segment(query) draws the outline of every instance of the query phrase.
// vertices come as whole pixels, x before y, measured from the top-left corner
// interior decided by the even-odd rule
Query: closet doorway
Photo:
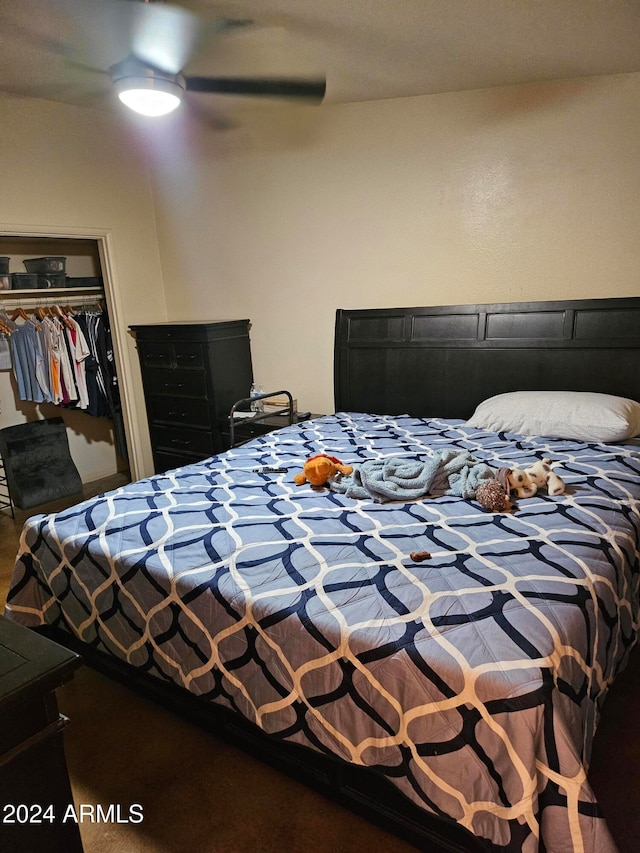
[[[115,477],[123,481],[131,479],[131,463],[126,419],[125,390],[117,329],[117,302],[110,286],[108,235],[45,235],[37,229],[27,232],[17,230],[10,232],[0,231],[0,257],[8,259],[8,278],[0,274],[0,307],[11,317],[21,308],[28,317],[34,318],[37,307],[49,308],[57,306],[87,313],[101,309],[105,312],[102,318],[109,328],[112,346],[113,372],[117,378],[115,398],[120,400],[119,413],[89,413],[70,404],[55,405],[51,403],[22,399],[13,369],[0,369],[0,428],[46,418],[63,417],[71,453],[84,485]],[[65,258],[65,277],[52,277],[51,281],[41,280],[34,289],[34,279],[24,277],[27,268],[23,261],[35,258],[56,258]],[[15,322],[25,322],[18,316]]]

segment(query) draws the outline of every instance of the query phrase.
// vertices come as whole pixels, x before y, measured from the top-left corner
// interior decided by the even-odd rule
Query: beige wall
[[[0,98],[2,189],[0,196],[0,235],[12,234],[99,237],[104,250],[103,269],[110,282],[110,308],[119,350],[118,374],[131,403],[126,421],[131,450],[140,463],[138,474],[152,470],[136,352],[126,327],[131,323],[166,318],[152,195],[144,155],[136,134],[116,115],[36,100]],[[71,453],[85,483],[115,471],[117,464],[109,422],[84,414],[69,412],[53,406],[17,405],[10,375],[0,373],[0,428],[40,416],[62,415],[67,422]]]
[[[152,470],[135,347],[126,329],[130,323],[167,319],[192,320],[250,317],[255,377],[267,388],[290,387],[303,409],[333,410],[332,344],[335,308],[639,295],[640,243],[640,74],[318,108],[265,108],[245,113],[236,129],[221,134],[190,120],[188,112],[142,133],[121,115],[32,100],[1,98],[3,186],[0,196],[0,233],[47,234],[101,238],[119,352],[119,374],[129,401],[127,427],[138,476]],[[116,462],[110,436],[71,428],[72,452],[85,481],[101,476]],[[32,416],[16,409],[4,381],[0,391],[0,427]]]
[[[302,408],[332,412],[332,330],[336,308],[640,295],[640,74],[365,103],[257,112],[229,133],[175,136],[166,132],[152,153],[156,206],[168,315],[177,319],[247,317],[251,318],[254,374],[265,387],[290,387]]]

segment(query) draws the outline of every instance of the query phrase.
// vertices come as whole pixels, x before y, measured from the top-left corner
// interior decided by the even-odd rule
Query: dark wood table
[[[70,680],[82,660],[79,656],[33,631],[0,616],[0,850],[12,853],[82,853],[83,848],[78,824],[74,818],[74,804],[64,751],[63,734],[67,719],[59,713],[55,691],[57,687]]]

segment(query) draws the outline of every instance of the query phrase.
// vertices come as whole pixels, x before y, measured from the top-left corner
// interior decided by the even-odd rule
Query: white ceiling
[[[214,37],[204,37],[194,58],[186,66],[187,74],[327,76],[327,102],[358,101],[507,85],[543,80],[640,71],[640,0],[186,0],[178,4],[201,16],[204,33],[208,21],[218,16],[252,19],[255,24]],[[88,33],[63,15],[86,0],[4,0],[0,6],[0,91],[94,106],[107,105],[112,98],[108,76],[73,65],[72,61],[103,66],[106,46],[116,62],[128,45],[106,44],[114,38],[99,24]],[[223,110],[236,99],[218,95],[197,95]]]

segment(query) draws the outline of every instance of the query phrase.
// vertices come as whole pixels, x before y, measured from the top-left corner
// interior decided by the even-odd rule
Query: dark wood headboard
[[[336,411],[353,411],[386,414],[406,413],[422,417],[469,418],[478,403],[492,395],[515,390],[576,390],[608,393],[640,400],[640,298],[628,298],[385,309],[337,310],[333,375]]]

